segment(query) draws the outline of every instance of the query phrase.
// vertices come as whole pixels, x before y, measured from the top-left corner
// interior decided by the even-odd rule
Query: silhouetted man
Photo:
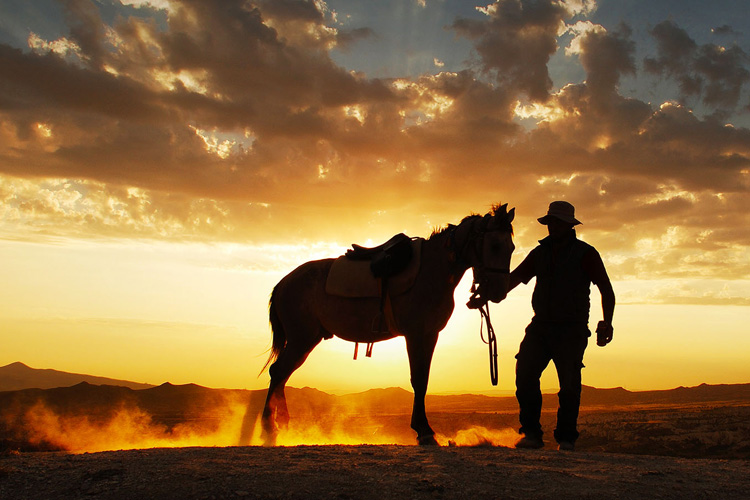
[[[604,346],[612,340],[613,333],[612,320],[615,304],[614,292],[599,253],[590,245],[576,238],[574,226],[582,223],[576,219],[574,206],[564,201],[553,201],[546,215],[537,220],[548,228],[549,236],[541,240],[538,245],[510,275],[509,291],[536,276],[536,282],[532,298],[534,316],[528,326],[516,358],[516,396],[519,404],[522,439],[516,444],[516,448],[542,448],[544,444],[540,419],[542,400],[540,377],[551,360],[555,364],[560,385],[557,424],[554,434],[560,450],[573,450],[578,435],[577,424],[580,403],[582,359],[591,333],[588,328],[590,304],[590,284],[595,283],[601,293],[603,316],[597,327],[597,345]]]

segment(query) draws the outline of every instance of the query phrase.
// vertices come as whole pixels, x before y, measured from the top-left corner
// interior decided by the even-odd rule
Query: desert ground
[[[258,418],[264,398],[264,391],[215,390],[193,385],[165,385],[141,389],[83,383],[74,386],[0,392],[0,499],[213,499],[236,498],[288,499],[305,498],[361,499],[404,498],[409,499],[666,498],[750,499],[750,385],[703,386],[637,393],[618,389],[584,388],[579,427],[581,435],[575,452],[557,451],[551,438],[555,419],[556,395],[546,394],[542,421],[549,442],[543,450],[516,450],[517,405],[513,398],[474,395],[428,396],[428,415],[441,447],[417,447],[409,423],[412,393],[394,387],[335,397],[311,388],[287,389],[291,423],[279,436],[279,447],[260,447]]]
[[[587,452],[531,451],[489,446],[467,447],[369,446],[330,446],[241,447],[153,449],[77,454],[55,452],[6,454],[0,458],[0,499],[60,499],[83,498],[114,499],[213,499],[236,498],[261,499],[441,499],[490,499],[597,498],[630,499],[656,498],[667,499],[714,499],[750,498],[750,464],[744,460],[695,459]]]
[[[582,435],[576,452],[557,451],[551,442],[542,450],[513,450],[514,431],[508,426],[516,416],[510,412],[434,413],[431,420],[444,446],[382,445],[195,446],[95,452],[21,452],[7,447],[0,455],[0,499],[222,499],[226,498],[291,499],[327,498],[338,499],[477,499],[606,498],[721,499],[750,499],[749,406],[717,405],[662,406],[612,409],[585,409],[581,416]],[[380,430],[406,427],[407,415],[393,415],[379,419]],[[543,412],[545,427],[553,425],[554,410]],[[361,421],[349,419],[347,425]],[[414,438],[403,436],[405,443]]]

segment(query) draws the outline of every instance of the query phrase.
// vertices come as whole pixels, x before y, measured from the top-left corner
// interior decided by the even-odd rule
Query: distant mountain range
[[[84,382],[94,385],[111,385],[125,387],[136,390],[154,387],[153,385],[75,373],[71,373],[50,369],[38,369],[32,368],[20,362],[16,362],[0,368],[0,391],[11,391],[34,388],[41,389],[47,389],[72,386]]]
[[[189,393],[241,393],[265,395],[265,390],[252,391],[211,389],[192,384],[175,386],[169,383],[158,386],[142,383],[48,369],[36,369],[19,362],[0,367],[0,392],[30,389],[50,389],[70,387],[83,383],[95,386],[115,386],[138,391],[149,389],[169,399],[179,394],[182,399]],[[693,387],[681,387],[667,390],[631,391],[621,388],[601,389],[587,386],[583,387],[582,406],[604,406],[658,404],[685,404],[716,401],[750,401],[750,384],[725,384],[713,385],[703,384]],[[301,389],[288,388],[293,393],[291,397],[306,406],[302,401],[306,401],[313,406],[335,406],[339,404],[357,407],[369,412],[411,411],[413,396],[412,392],[399,388],[386,388],[372,389],[358,393],[336,396],[308,387]],[[517,404],[513,396],[494,396],[475,394],[434,395],[428,393],[427,402],[440,407],[441,411],[490,411],[515,410]],[[556,394],[544,394],[544,399],[556,399]]]
[[[0,414],[0,450],[87,450],[66,442],[83,421],[95,426],[129,413],[132,423],[147,422],[149,434],[156,429],[165,439],[179,434],[189,428],[196,436],[214,432],[225,419],[234,414],[242,418],[242,429],[230,445],[247,445],[258,431],[257,424],[266,396],[266,390],[212,389],[193,384],[175,385],[168,383],[157,386],[53,370],[36,370],[19,362],[0,369]],[[606,389],[584,387],[582,395],[582,425],[587,427],[589,448],[648,453],[677,453],[687,456],[722,456],[747,458],[750,452],[745,429],[736,423],[750,421],[750,384],[714,385],[703,384],[696,387],[681,387],[669,390],[632,392],[622,388]],[[373,389],[355,394],[333,395],[311,388],[287,387],[286,393],[290,413],[297,422],[307,422],[326,435],[343,428],[361,442],[366,442],[374,436],[388,435],[389,443],[412,443],[415,437],[408,425],[414,394],[401,388]],[[431,422],[447,435],[476,426],[491,429],[508,429],[516,426],[518,407],[514,396],[460,395],[428,395],[426,402]],[[697,441],[674,452],[669,441],[658,449],[651,431],[670,437],[680,429],[685,418],[713,431],[718,424],[736,433],[729,448]],[[544,419],[554,419],[557,394],[544,394]],[[614,441],[601,436],[626,431],[631,432]]]

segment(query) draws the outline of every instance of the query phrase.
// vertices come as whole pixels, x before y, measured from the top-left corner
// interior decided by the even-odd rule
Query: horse
[[[439,332],[445,327],[454,310],[454,290],[468,269],[472,267],[474,275],[474,294],[470,302],[475,307],[504,299],[508,290],[510,258],[514,248],[512,223],[516,209],[507,210],[507,205],[495,204],[485,216],[473,214],[466,217],[457,225],[448,224],[444,229],[435,229],[428,239],[422,240],[420,265],[413,286],[404,293],[390,297],[391,319],[385,329],[373,329],[372,319],[383,309],[380,298],[347,298],[327,294],[325,288],[326,280],[334,260],[330,258],[306,262],[281,279],[272,291],[269,303],[269,317],[272,334],[271,354],[261,373],[268,367],[270,383],[262,415],[262,427],[266,445],[274,445],[279,427],[288,426],[289,416],[284,393],[285,385],[294,371],[302,365],[312,350],[323,340],[336,336],[347,341],[372,343],[400,336],[405,337],[414,399],[410,426],[417,434],[417,442],[421,445],[436,445],[435,433],[428,423],[425,403],[430,367]]]

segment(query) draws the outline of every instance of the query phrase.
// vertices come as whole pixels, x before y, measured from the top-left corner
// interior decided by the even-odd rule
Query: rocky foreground
[[[600,498],[725,499],[750,497],[750,463],[746,460],[695,459],[607,453],[516,450],[502,447],[333,446],[190,448],[152,449],[79,454],[55,453],[8,453],[0,457],[0,499],[59,499],[82,498],[113,499],[222,499],[226,498],[291,499],[477,499]]]

